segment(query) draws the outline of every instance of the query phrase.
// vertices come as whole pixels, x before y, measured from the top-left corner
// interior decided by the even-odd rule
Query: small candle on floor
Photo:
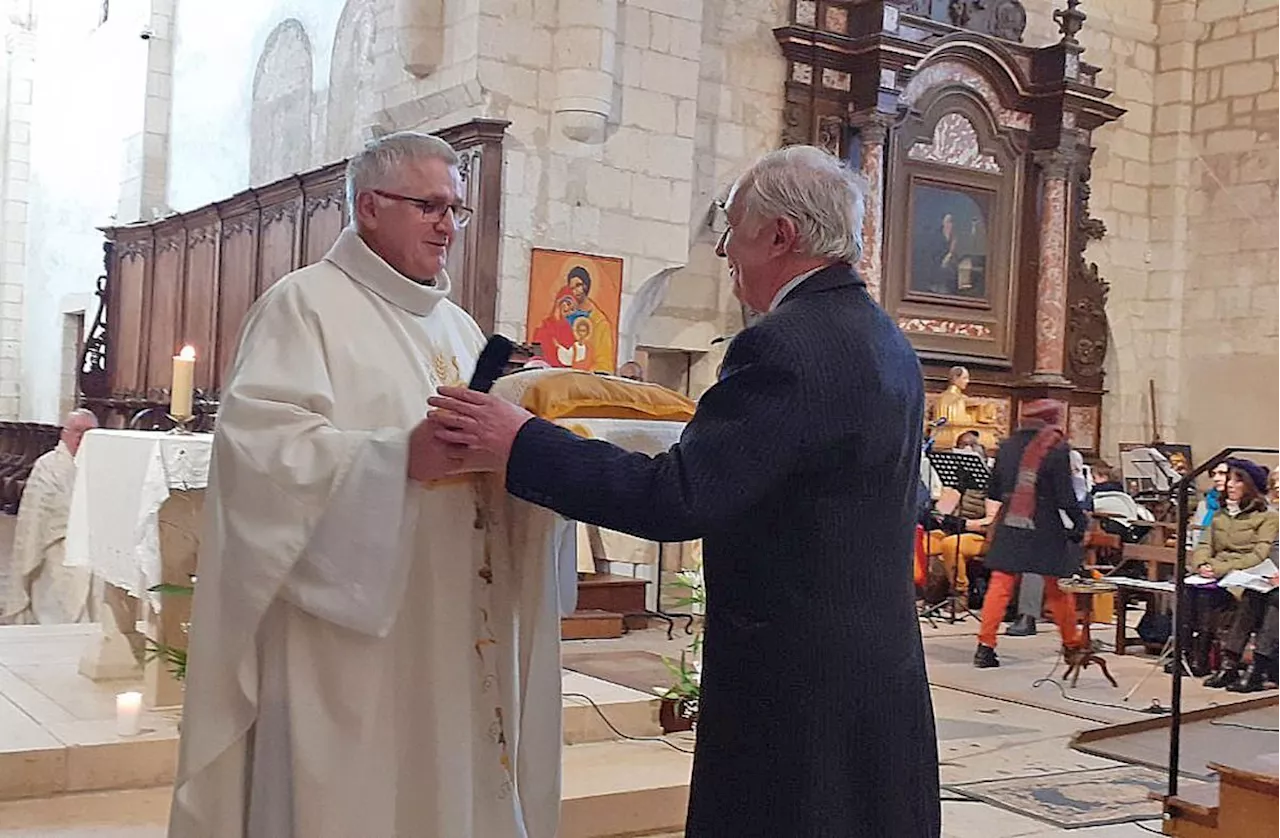
[[[142,694],[138,692],[126,692],[117,695],[117,733],[121,736],[134,736],[139,734],[141,730],[140,718],[142,699]]]

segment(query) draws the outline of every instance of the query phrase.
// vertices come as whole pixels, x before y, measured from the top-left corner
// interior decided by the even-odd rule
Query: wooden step
[[[639,578],[610,574],[585,574],[579,578],[577,608],[584,610],[599,610],[615,612],[621,614],[642,614],[646,609],[646,580]]]
[[[561,636],[563,640],[600,639],[611,639],[621,637],[623,633],[623,617],[621,613],[597,609],[578,609],[570,616],[561,618]]]
[[[657,742],[618,741],[566,746],[562,756],[563,778],[560,838],[604,838],[608,836],[632,836],[659,833],[680,833],[683,829],[688,801],[692,756]],[[692,749],[692,737],[672,737],[673,743]]]

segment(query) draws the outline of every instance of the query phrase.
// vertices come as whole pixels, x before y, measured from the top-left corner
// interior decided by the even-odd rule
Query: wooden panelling
[[[180,348],[181,309],[185,263],[185,244],[186,232],[180,220],[158,227],[156,232],[155,259],[148,316],[149,335],[146,340],[147,352],[144,372],[145,392],[149,397],[166,401],[162,396],[154,395],[154,391],[167,391],[172,381],[172,358]]]
[[[332,173],[322,169],[326,177],[303,178],[305,222],[303,228],[302,265],[313,264],[322,258],[337,238],[344,224],[344,170],[336,169]]]
[[[232,363],[245,317],[257,297],[286,274],[322,258],[349,220],[345,209],[345,160],[265,186],[251,189],[218,203],[152,223],[105,229],[111,251],[102,303],[105,316],[105,350],[107,391],[99,384],[84,402],[117,425],[141,409],[167,406],[173,355],[186,343],[197,349],[197,413],[212,413]],[[448,261],[455,298],[487,333],[493,329],[497,294],[501,207],[502,144],[507,122],[481,119],[438,132],[461,154],[466,203],[475,210],[475,218],[458,239]]]
[[[296,194],[292,196],[279,196],[273,202],[264,201],[260,219],[260,240],[257,271],[257,294],[261,294],[281,278],[299,266],[297,259],[298,245],[298,222],[301,197]]]
[[[130,230],[118,239],[111,266],[115,272],[109,276],[113,281],[110,299],[113,304],[108,314],[108,341],[115,349],[108,357],[108,375],[113,387],[129,392],[143,391],[142,366],[143,339],[152,257],[152,229]]]
[[[211,212],[195,217],[187,227],[186,250],[186,269],[184,283],[182,327],[178,335],[178,346],[190,344],[197,350],[194,382],[196,389],[207,390],[214,388],[217,353],[216,321],[217,311],[219,221],[215,213]]]
[[[244,318],[256,296],[255,278],[256,273],[258,226],[258,210],[256,204],[236,208],[224,218],[221,228],[221,244],[220,267],[216,313],[217,324],[216,373],[213,389],[220,390],[234,356]]]

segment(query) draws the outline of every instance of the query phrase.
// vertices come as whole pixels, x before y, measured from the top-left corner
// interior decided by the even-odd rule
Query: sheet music
[[[1174,582],[1164,581],[1157,581],[1115,576],[1108,576],[1106,580],[1120,587],[1150,590],[1164,592],[1173,592],[1175,588]]]
[[[1277,587],[1268,580],[1277,575],[1277,566],[1269,559],[1249,569],[1231,571],[1219,580],[1218,584],[1223,588],[1240,587],[1266,594]]]

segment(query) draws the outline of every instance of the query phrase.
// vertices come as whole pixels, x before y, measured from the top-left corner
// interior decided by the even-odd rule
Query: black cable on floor
[[[1063,657],[1062,651],[1060,649],[1058,655],[1052,667],[1047,675],[1032,682],[1031,689],[1036,689],[1041,685],[1047,683],[1052,684],[1058,688],[1063,699],[1072,702],[1113,709],[1120,709],[1136,713],[1147,715],[1158,712],[1152,708],[1141,709],[1126,705],[1095,701],[1071,696],[1067,691],[1063,683],[1052,677]]]
[[[582,693],[562,693],[563,698],[574,698],[584,700],[592,707],[612,732],[621,739],[629,741],[644,742],[659,742],[681,753],[692,754],[693,750],[681,747],[664,737],[638,737],[622,733],[609,719],[602,710],[592,698]]]
[[[1212,726],[1229,727],[1268,733],[1280,733],[1280,728],[1259,726],[1236,722],[1227,722],[1214,719],[1210,719],[1208,723]]]

